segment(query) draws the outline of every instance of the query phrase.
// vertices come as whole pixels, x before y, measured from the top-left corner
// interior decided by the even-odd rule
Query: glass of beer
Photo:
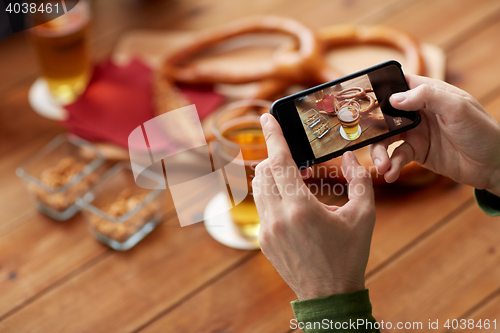
[[[80,0],[72,9],[65,14],[51,19],[51,15],[56,15],[55,11],[31,14],[29,18],[35,26],[37,22],[47,22],[28,29],[28,36],[35,48],[42,74],[48,85],[51,94],[56,101],[64,105],[73,102],[85,89],[89,81],[91,73],[91,61],[88,43],[90,12],[88,1]],[[67,0],[67,5],[72,2]]]
[[[314,96],[317,104],[318,103],[319,103],[323,101],[324,97],[324,92],[323,90],[319,90],[319,91],[314,92]]]
[[[354,140],[360,137],[361,133],[361,129],[359,125],[360,113],[360,105],[356,101],[351,103],[347,103],[337,112],[337,116],[339,121],[341,125],[341,135],[346,139],[350,140]]]
[[[244,164],[247,177],[245,182],[239,186],[246,186],[249,193],[245,199],[230,210],[230,214],[233,222],[240,233],[246,238],[253,241],[257,241],[260,227],[260,222],[252,194],[251,182],[255,175],[255,169],[256,165],[267,157],[267,150],[264,137],[260,123],[260,115],[264,112],[268,112],[271,105],[268,101],[250,100],[231,103],[216,114],[213,129],[216,140],[235,143],[240,147],[241,151],[242,160],[236,160],[233,162]]]

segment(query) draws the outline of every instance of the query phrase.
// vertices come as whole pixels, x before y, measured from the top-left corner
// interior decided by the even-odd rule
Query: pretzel
[[[355,98],[357,97],[361,97],[366,95],[366,93],[364,89],[360,87],[352,87],[343,90],[336,94],[336,98],[349,99]],[[349,94],[346,94],[351,92],[353,91],[357,91],[357,92]]]
[[[358,45],[362,44],[383,45],[392,47],[400,51],[405,55],[406,61],[405,70],[410,73],[421,75],[425,75],[425,67],[419,44],[417,41],[405,33],[389,27],[380,25],[372,25],[368,26],[364,25],[359,26],[351,25],[335,25],[320,30],[318,35],[321,40],[326,51],[336,48],[348,45]],[[328,79],[327,74],[324,70],[319,69],[319,74]]]
[[[378,103],[371,95],[365,94],[366,95],[359,98],[367,98],[369,102],[369,105],[364,108],[360,110],[360,113],[362,113],[370,110]]]
[[[365,98],[368,100],[369,104],[367,107],[360,109],[360,113],[366,112],[367,111],[373,108],[378,102],[370,95],[366,92],[371,92],[374,90],[372,89],[364,89],[360,87],[352,87],[343,90],[336,94],[336,98],[339,98],[349,100],[347,103],[351,103],[352,101],[356,101],[356,99]],[[352,91],[356,91],[352,93],[351,94]]]
[[[257,16],[236,21],[223,26],[202,32],[197,39],[190,44],[174,53],[163,62],[162,73],[176,82],[196,84],[230,83],[235,84],[252,82],[269,79],[275,83],[277,79],[293,82],[301,82],[317,72],[318,67],[325,67],[321,52],[321,47],[315,33],[300,23],[290,19],[271,16]],[[281,33],[294,37],[299,49],[291,51],[281,49],[274,53],[270,66],[263,66],[261,70],[249,73],[222,72],[216,68],[203,68],[195,64],[185,64],[186,61],[210,46],[237,36],[250,33]]]
[[[273,16],[258,16],[243,19],[215,28],[201,32],[195,40],[171,55],[164,61],[161,72],[165,78],[173,83],[177,82],[189,84],[208,84],[225,83],[234,84],[260,81],[258,90],[246,98],[253,99],[271,99],[284,91],[292,84],[299,83],[308,85],[321,83],[333,80],[341,76],[335,69],[327,66],[323,55],[330,50],[347,45],[364,44],[379,44],[393,47],[403,52],[407,59],[406,68],[408,72],[423,74],[424,70],[423,62],[418,43],[406,34],[385,26],[363,26],[339,25],[321,29],[318,36],[299,22],[290,19]],[[247,33],[282,33],[293,37],[295,41],[294,45],[285,45],[274,53],[269,66],[263,66],[261,70],[248,73],[222,71],[216,67],[203,67],[195,63],[189,63],[190,59],[213,45]]]
[[[264,100],[270,100],[284,91],[292,84],[285,80],[279,80],[268,79],[270,80],[265,80],[260,83],[257,91],[251,95],[247,96],[247,99]]]

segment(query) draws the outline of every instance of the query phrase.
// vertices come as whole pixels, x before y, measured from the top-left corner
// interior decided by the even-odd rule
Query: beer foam
[[[350,109],[344,110],[346,111],[340,110],[340,112],[338,114],[339,119],[345,122],[351,122],[357,119],[357,113],[353,112],[354,111]]]

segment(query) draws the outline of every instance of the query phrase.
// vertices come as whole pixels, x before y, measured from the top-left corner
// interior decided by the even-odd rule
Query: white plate
[[[351,139],[349,139],[346,132],[345,131],[343,127],[340,127],[340,133],[342,137],[346,140],[350,141],[354,141]],[[355,140],[361,135],[361,130],[360,126],[358,126],[358,130],[356,134],[357,138],[353,140]]]
[[[32,107],[34,111],[43,117],[53,120],[60,121],[65,121],[68,117],[68,113],[66,109],[59,103],[53,99],[50,93],[48,85],[45,79],[39,78],[34,81],[29,90],[29,94],[28,97],[30,106]]]
[[[209,234],[216,240],[222,244],[232,248],[243,250],[253,250],[260,249],[258,242],[249,240],[242,236],[232,222],[229,210],[229,204],[224,193],[220,193],[212,198],[205,209],[204,216],[214,216],[213,212],[225,210],[224,213],[211,218],[204,218],[204,224]]]

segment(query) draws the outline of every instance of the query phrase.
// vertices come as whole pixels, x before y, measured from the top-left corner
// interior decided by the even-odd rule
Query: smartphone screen
[[[390,61],[343,78],[304,91],[277,101],[273,105],[271,112],[279,121],[293,156],[297,164],[307,166],[324,161],[340,155],[347,150],[354,150],[416,126],[420,120],[418,113],[396,110],[389,103],[390,96],[394,93],[409,90],[399,63],[395,61]]]

